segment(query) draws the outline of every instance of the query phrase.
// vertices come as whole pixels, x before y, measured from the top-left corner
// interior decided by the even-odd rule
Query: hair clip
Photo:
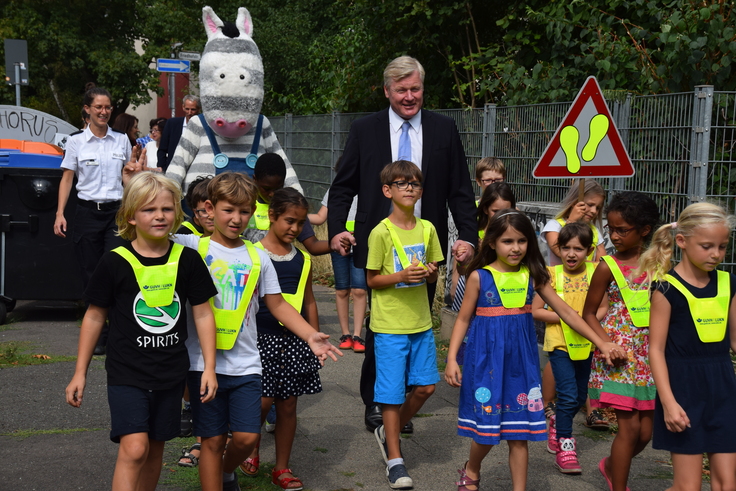
[[[677,227],[677,222],[671,222],[670,225],[672,229],[676,229]]]

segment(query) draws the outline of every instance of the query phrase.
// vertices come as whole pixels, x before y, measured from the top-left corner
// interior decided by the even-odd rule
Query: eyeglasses
[[[113,106],[94,105],[95,106],[88,106],[90,107],[96,111],[98,112],[102,112],[104,110],[108,112],[112,111],[113,110]]]
[[[395,185],[400,191],[404,191],[410,186],[416,190],[421,190],[423,186],[421,182],[417,181],[410,181],[412,182],[404,181],[393,181],[390,185]]]
[[[503,182],[504,180],[504,178],[500,178],[496,179],[482,179],[480,180],[482,184],[487,186],[494,183],[499,182]]]
[[[196,209],[192,210],[200,217],[203,218],[207,218],[208,216],[207,210],[203,208],[201,209]]]
[[[160,130],[157,128],[152,128],[150,131],[150,133],[160,133]]]
[[[622,238],[626,237],[631,231],[636,229],[636,227],[626,228],[615,227],[611,227],[607,223],[604,228],[609,232],[609,236],[613,234],[615,234]]]

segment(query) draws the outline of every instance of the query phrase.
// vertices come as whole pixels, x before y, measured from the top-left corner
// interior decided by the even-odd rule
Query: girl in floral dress
[[[619,431],[612,444],[610,457],[602,458],[598,468],[612,491],[628,491],[626,485],[632,458],[643,450],[651,439],[656,390],[649,366],[649,281],[645,275],[634,277],[632,272],[639,267],[639,259],[659,220],[659,212],[656,203],[644,194],[636,192],[622,192],[614,197],[606,210],[608,224],[606,226],[610,238],[617,251],[614,255],[603,257],[592,277],[582,316],[599,336],[622,346],[628,350],[628,360],[610,367],[597,349],[594,354],[589,385],[589,395],[592,407],[612,407],[618,419]],[[602,321],[598,322],[595,313],[606,295],[608,300],[608,312]]]

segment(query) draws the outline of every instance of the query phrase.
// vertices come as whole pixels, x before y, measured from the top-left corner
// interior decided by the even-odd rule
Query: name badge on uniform
[[[88,159],[90,160],[86,160],[85,163],[88,166],[99,166],[99,162],[95,159]]]
[[[125,160],[125,158],[124,154],[120,153],[113,153],[112,156],[113,159]]]

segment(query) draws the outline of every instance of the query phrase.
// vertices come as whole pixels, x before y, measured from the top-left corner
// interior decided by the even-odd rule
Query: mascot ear
[[[238,15],[236,21],[236,25],[241,34],[244,34],[252,38],[253,29],[253,25],[250,13],[246,8],[240,7],[238,10]]]
[[[216,15],[211,7],[206,6],[202,9],[203,15],[203,23],[209,40],[218,33],[224,25],[220,18]]]

